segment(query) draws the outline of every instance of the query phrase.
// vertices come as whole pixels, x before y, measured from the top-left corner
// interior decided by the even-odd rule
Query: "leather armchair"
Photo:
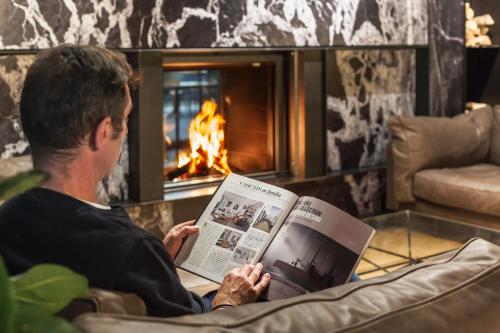
[[[394,210],[409,209],[456,220],[484,225],[495,228],[500,228],[500,109],[488,106],[453,118],[441,117],[416,117],[400,116],[391,118],[388,123],[393,138],[388,148],[387,169],[387,208]]]

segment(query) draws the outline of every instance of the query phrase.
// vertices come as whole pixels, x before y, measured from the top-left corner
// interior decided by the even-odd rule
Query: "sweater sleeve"
[[[146,305],[149,316],[168,317],[207,312],[210,310],[199,296],[186,290],[182,285],[177,274],[172,260],[160,241],[145,239],[140,239],[132,249],[124,266],[116,277],[115,288],[117,290],[134,293],[143,299]]]

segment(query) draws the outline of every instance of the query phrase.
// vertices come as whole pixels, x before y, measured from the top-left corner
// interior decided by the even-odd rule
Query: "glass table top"
[[[362,279],[379,276],[396,269],[424,261],[436,256],[458,248],[470,239],[475,237],[479,237],[496,244],[500,245],[500,230],[491,229],[479,226],[464,223],[407,210],[365,218],[363,221],[371,226],[376,230],[376,234],[358,266],[356,272]]]

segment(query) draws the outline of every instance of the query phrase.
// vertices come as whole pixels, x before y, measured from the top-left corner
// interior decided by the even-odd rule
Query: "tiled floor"
[[[184,287],[189,290],[199,295],[203,295],[209,292],[218,288],[219,284],[216,283],[186,271],[178,268],[177,271]]]

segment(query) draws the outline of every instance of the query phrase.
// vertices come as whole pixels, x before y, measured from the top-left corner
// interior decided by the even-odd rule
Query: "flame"
[[[216,114],[217,108],[217,104],[212,100],[208,100],[203,103],[201,110],[190,123],[189,132],[190,154],[184,152],[179,155],[178,164],[178,168],[184,167],[189,163],[188,175],[196,175],[204,172],[202,170],[215,170],[220,173],[227,174],[231,172],[230,168],[227,161],[227,151],[224,147],[224,132],[223,127],[225,123],[224,119],[220,114]]]

